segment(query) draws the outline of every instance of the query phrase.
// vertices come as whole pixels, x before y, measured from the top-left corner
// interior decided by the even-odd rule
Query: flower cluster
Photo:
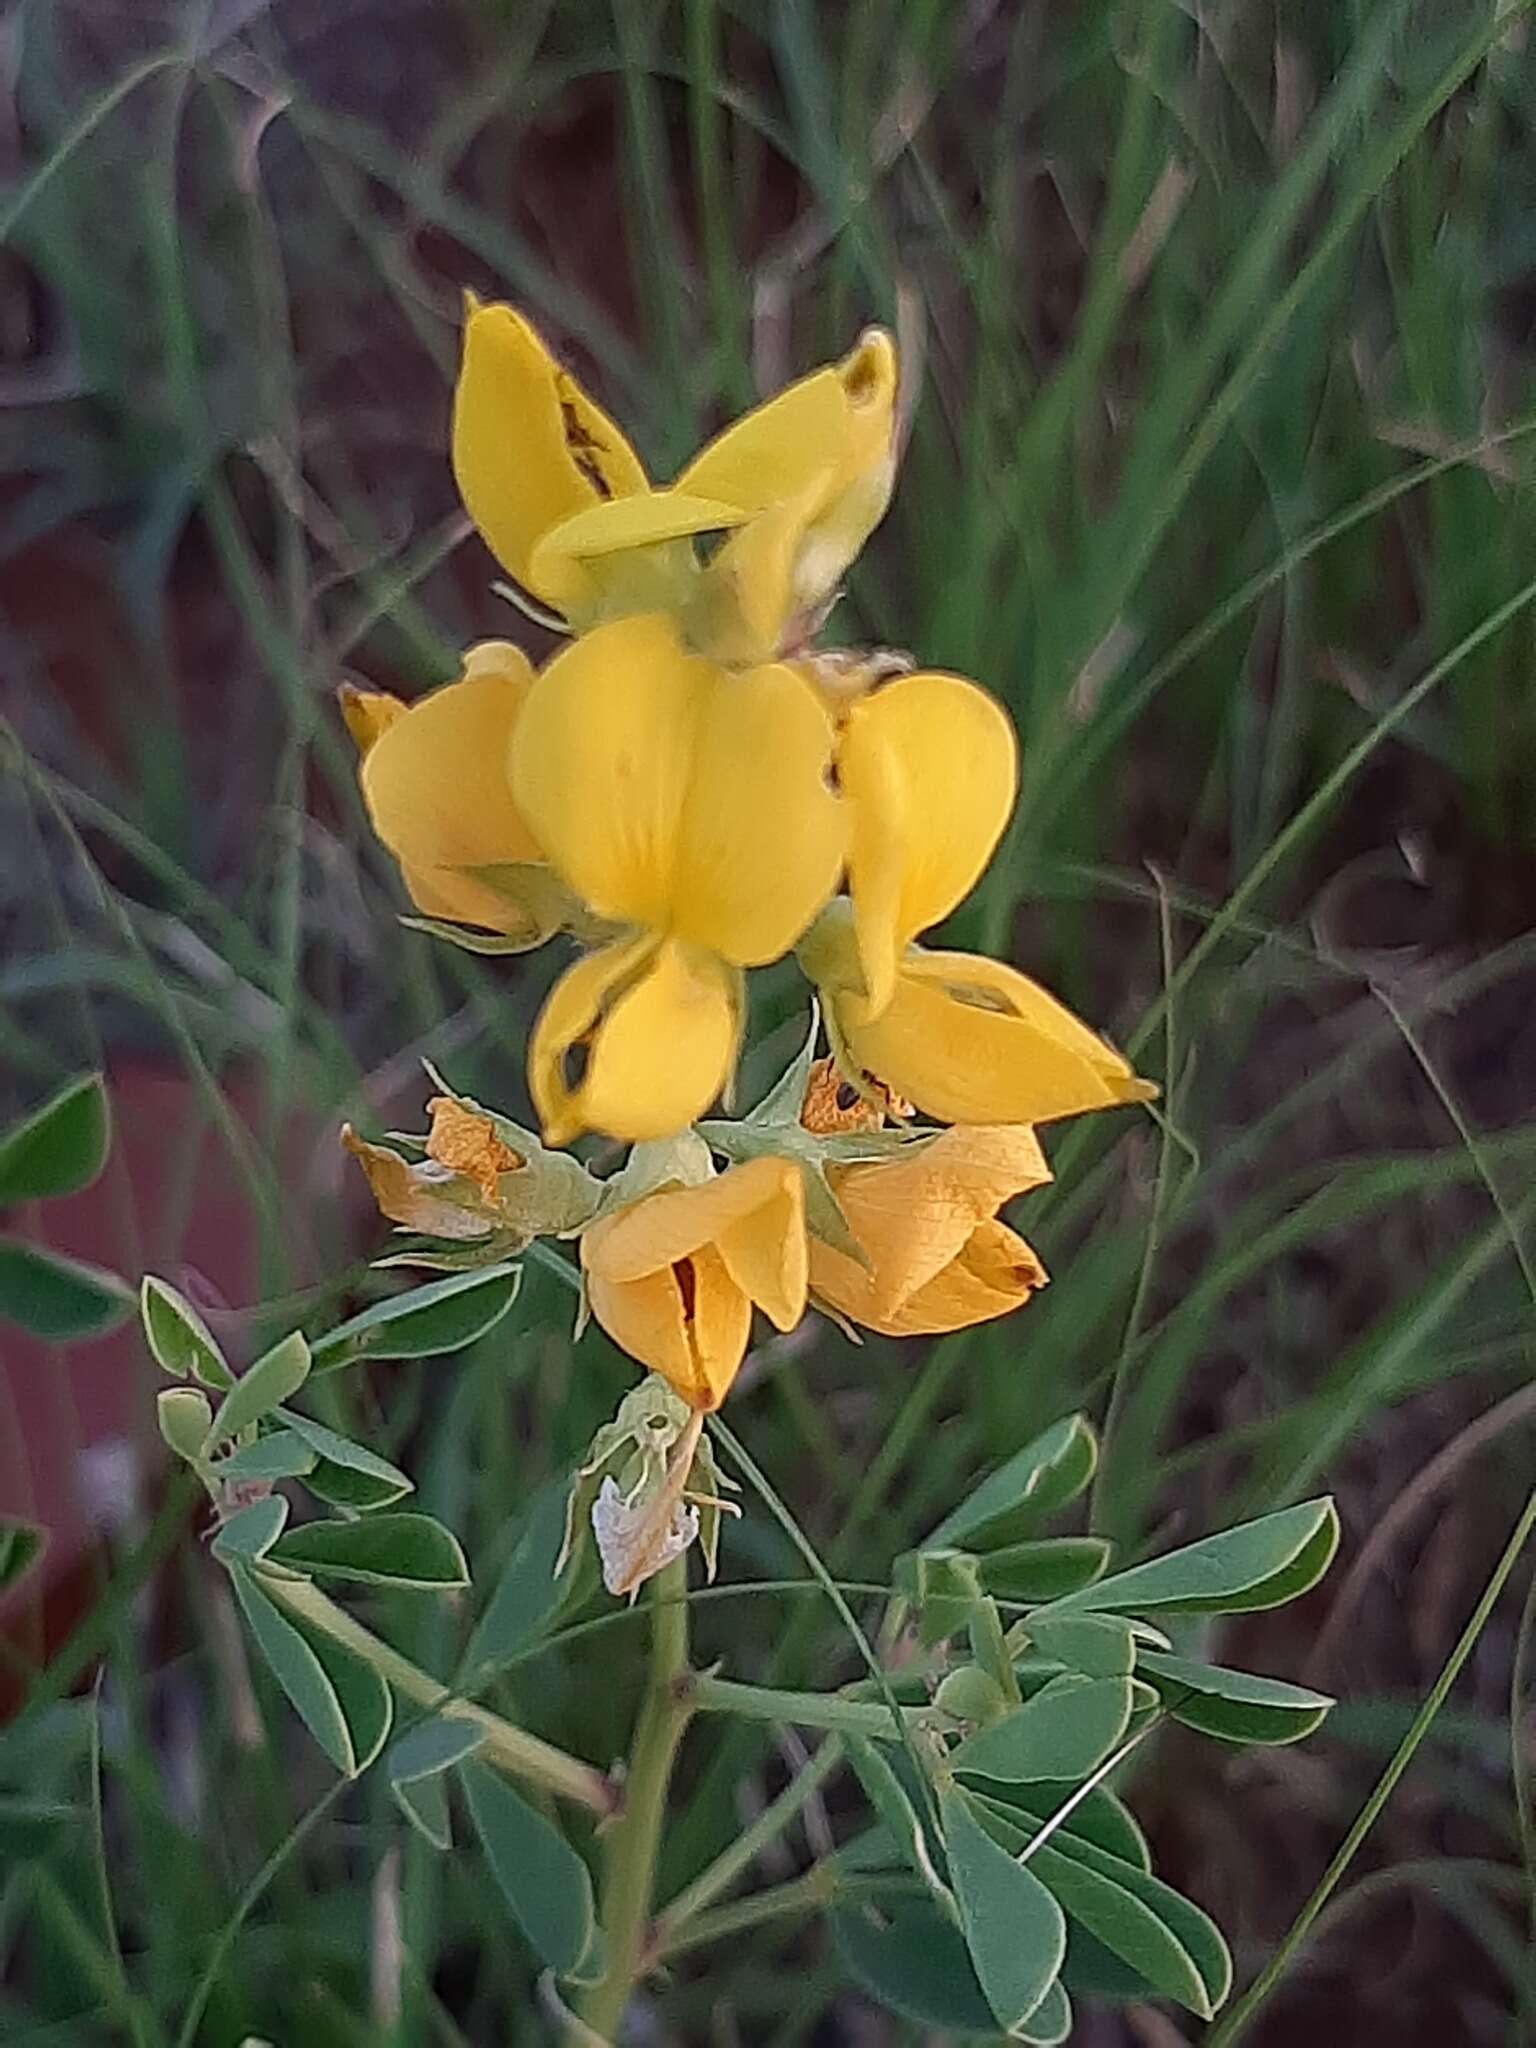
[[[566,931],[581,949],[551,991],[530,1037],[528,1078],[541,1138],[443,1090],[419,1160],[348,1136],[387,1215],[457,1249],[433,1255],[439,1265],[499,1254],[539,1232],[577,1236],[589,1312],[696,1415],[718,1406],[742,1362],[754,1308],[787,1332],[812,1302],[836,1317],[893,1335],[946,1330],[1005,1313],[1045,1282],[1035,1253],[998,1218],[1006,1200],[1050,1178],[1033,1127],[1154,1094],[1098,1035],[1011,965],[917,943],[967,896],[992,858],[1016,800],[1018,747],[1004,708],[974,682],[879,654],[817,651],[814,637],[891,493],[898,443],[896,350],[880,330],[725,429],[668,484],[653,483],[623,434],[513,308],[470,301],[454,417],[453,464],[469,514],[530,607],[569,637],[541,670],[507,641],[470,648],[458,679],[410,705],[374,692],[342,691],[370,816],[427,928],[484,951],[526,951]],[[743,1033],[744,973],[794,953],[817,993],[831,1056],[817,1060],[815,1038],[767,1100],[745,1118],[701,1120],[730,1085]],[[602,1183],[560,1148],[590,1131],[631,1144],[627,1165]]]

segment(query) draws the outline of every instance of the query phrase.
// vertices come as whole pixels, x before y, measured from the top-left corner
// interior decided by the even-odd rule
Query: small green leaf
[[[957,1925],[926,1898],[895,1896],[873,1905],[842,1907],[828,1916],[834,1942],[851,1975],[890,2010],[921,2025],[969,2037],[996,2038],[996,2023]]]
[[[231,1440],[273,1411],[303,1384],[310,1371],[310,1352],[305,1338],[295,1331],[267,1351],[242,1374],[225,1396],[213,1419],[206,1448]]]
[[[289,1511],[288,1503],[281,1495],[270,1494],[237,1510],[222,1521],[211,1543],[212,1554],[226,1564],[235,1559],[248,1563],[258,1560],[271,1550],[283,1530]]]
[[[1071,1917],[1081,1923],[1160,1994],[1207,2020],[1212,2014],[1205,1983],[1194,1962],[1163,1919],[1127,1885],[1106,1876],[1058,1849],[1053,1840],[1036,1848],[1029,1863]]]
[[[133,1310],[133,1293],[115,1274],[47,1248],[7,1238],[0,1239],[0,1315],[45,1341],[62,1343],[96,1338],[117,1327]]]
[[[1083,1416],[1075,1415],[1063,1419],[1021,1449],[963,1500],[926,1539],[921,1549],[955,1546],[977,1551],[998,1548],[1032,1533],[1044,1517],[1079,1494],[1091,1478],[1097,1462],[1097,1441]]]
[[[212,1405],[201,1389],[185,1386],[163,1388],[157,1396],[157,1421],[162,1438],[176,1455],[194,1466],[200,1464],[212,1417]]]
[[[441,1355],[462,1349],[483,1336],[507,1314],[517,1297],[523,1275],[519,1264],[504,1263],[467,1273],[453,1274],[374,1304],[313,1343],[312,1352],[316,1372],[334,1371],[365,1356],[390,1359]]]
[[[475,1753],[484,1743],[485,1730],[469,1720],[435,1715],[412,1728],[393,1745],[385,1762],[391,1792],[409,1821],[434,1846],[444,1851],[452,1847],[452,1832],[443,1773]]]
[[[1059,1975],[1066,1944],[1065,1922],[1059,1905],[1034,1873],[1014,1860],[987,1832],[962,1794],[952,1788],[939,1793],[945,1849],[964,1936],[977,1976],[993,2014],[1005,2032],[1011,2032],[1037,2010]]]
[[[560,1977],[580,1969],[597,1932],[591,1884],[586,1865],[555,1827],[500,1777],[480,1763],[468,1761],[459,1770],[471,1817],[492,1871],[517,1922],[537,1954]]]
[[[542,934],[534,928],[504,936],[478,930],[423,916],[401,916],[397,921],[404,927],[452,944],[462,950],[479,956],[496,957],[525,953],[535,948],[541,941]]]
[[[277,1429],[234,1451],[217,1462],[213,1471],[220,1480],[275,1480],[306,1476],[317,1464],[317,1453],[292,1430]],[[168,1397],[162,1393],[162,1402]]]
[[[47,1531],[40,1526],[7,1516],[0,1516],[0,1592],[9,1592],[34,1568],[46,1550],[48,1540]]]
[[[1052,1780],[1080,1781],[1098,1767],[1122,1739],[1131,1713],[1131,1684],[1126,1678],[1091,1678],[1069,1672],[1052,1680],[1020,1708],[970,1737],[951,1753],[950,1763],[955,1770],[1012,1783]]]
[[[1064,1847],[1077,1839],[1150,1873],[1152,1867],[1150,1849],[1140,1827],[1124,1804],[1101,1783],[1084,1793],[1080,1788],[1070,1793],[1049,1785],[1015,1785],[993,1782],[985,1795],[975,1795],[990,1813],[1007,1818],[1018,1827],[1017,1850],[1021,1850],[1043,1829],[1050,1828],[1050,1840],[1062,1835]],[[1062,1803],[1070,1797],[1072,1804],[1065,1820],[1056,1819]]]
[[[1129,1676],[1134,1668],[1135,1648],[1131,1625],[1118,1617],[1103,1615],[1064,1615],[1048,1611],[1029,1616],[1023,1627],[1039,1653],[1059,1662],[1069,1669],[1097,1677]]]
[[[1033,2048],[1055,2048],[1067,2041],[1072,2029],[1073,2016],[1070,2000],[1063,1984],[1059,1980],[1051,1986],[1036,2010],[1012,2032],[1011,2039],[1028,2044]]]
[[[110,1147],[110,1111],[101,1075],[88,1074],[69,1081],[44,1103],[0,1137],[0,1206],[70,1194],[89,1186],[103,1171]]]
[[[982,1588],[1000,1600],[1030,1603],[1055,1600],[1097,1580],[1107,1568],[1112,1546],[1103,1538],[1084,1536],[1027,1541],[985,1553],[979,1560]]]
[[[335,1767],[346,1776],[357,1775],[357,1753],[337,1689],[309,1641],[264,1592],[248,1569],[237,1564],[230,1571],[231,1582],[253,1637],[280,1687]]]
[[[558,1478],[543,1486],[531,1501],[515,1541],[471,1637],[466,1654],[466,1669],[477,1674],[502,1667],[545,1634],[570,1594],[577,1571],[573,1563],[556,1577],[555,1565],[562,1548],[566,1523],[568,1482]]]
[[[1158,1918],[1192,1962],[1201,1980],[1208,2014],[1221,2006],[1231,1990],[1232,1962],[1224,1938],[1210,1917],[1191,1901],[1158,1878],[1108,1853],[1081,1837],[1061,1833],[1032,1855],[1031,1865],[1052,1851],[1126,1890]],[[1090,1931],[1113,1949],[1113,1945],[1095,1924]],[[1087,1926],[1086,1914],[1077,1917]]]
[[[233,1376],[217,1342],[196,1309],[176,1290],[156,1276],[146,1276],[140,1287],[140,1312],[146,1340],[153,1357],[163,1370],[177,1379],[195,1378],[208,1386],[224,1392],[233,1386]]]
[[[1053,1604],[1053,1612],[1247,1612],[1278,1606],[1306,1591],[1327,1569],[1338,1543],[1339,1525],[1332,1499],[1323,1497],[1268,1515],[1118,1573]]]
[[[1240,1744],[1284,1744],[1304,1738],[1317,1728],[1335,1703],[1331,1697],[1277,1680],[1215,1667],[1191,1660],[1143,1650],[1138,1659],[1138,1670],[1151,1680],[1172,1717],[1214,1738]]]
[[[895,1589],[908,1599],[918,1613],[918,1632],[921,1645],[927,1649],[964,1628],[981,1595],[978,1560],[962,1550],[927,1549],[903,1554],[895,1560],[892,1577]]]
[[[316,1454],[318,1462],[304,1480],[310,1492],[329,1503],[365,1512],[387,1507],[414,1489],[412,1480],[405,1473],[375,1453],[297,1411],[281,1407],[275,1411],[276,1419],[305,1442]]]
[[[416,1513],[377,1513],[355,1521],[324,1520],[307,1523],[288,1532],[273,1551],[273,1560],[294,1571],[373,1584],[442,1591],[469,1584],[469,1573],[463,1550],[451,1532],[430,1516]]]

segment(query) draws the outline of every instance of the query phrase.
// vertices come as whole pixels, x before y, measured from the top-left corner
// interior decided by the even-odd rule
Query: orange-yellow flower
[[[695,644],[723,659],[751,661],[772,657],[796,621],[815,615],[886,508],[894,470],[895,355],[888,336],[871,329],[844,361],[809,374],[736,422],[702,450],[669,487],[653,487],[623,432],[554,358],[531,324],[510,306],[480,303],[470,296],[454,415],[452,460],[466,507],[494,554],[517,582],[580,629],[625,614],[663,610],[688,618]],[[693,541],[705,532],[733,535],[706,566]]]
[[[560,893],[512,793],[509,766],[513,730],[534,681],[528,658],[511,643],[492,641],[473,647],[464,656],[460,679],[408,704],[387,694],[342,688],[342,713],[360,753],[359,777],[374,830],[398,861],[407,891],[417,908],[431,916],[482,927],[536,946],[561,923]]]
[[[798,1324],[807,1303],[808,1260],[801,1176],[789,1160],[765,1157],[736,1166],[695,1186],[665,1188],[598,1220],[581,1236],[581,1259],[593,1316],[621,1347],[667,1381],[681,1398],[698,1410],[713,1410],[723,1401],[745,1354],[754,1303],[783,1332]]]
[[[827,1169],[829,1182],[854,1237],[869,1259],[867,1267],[813,1237],[809,1248],[812,1301],[825,1303],[853,1321],[894,1337],[948,1331],[1007,1314],[1047,1282],[1045,1270],[1028,1243],[996,1218],[998,1209],[1011,1196],[1046,1183],[1051,1177],[1034,1132],[1025,1125],[954,1127],[887,1160]]]

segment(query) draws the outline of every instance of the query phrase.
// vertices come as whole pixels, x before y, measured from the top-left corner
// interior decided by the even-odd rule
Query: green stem
[[[368,1630],[309,1581],[263,1574],[260,1585],[270,1596],[373,1667],[402,1696],[449,1719],[467,1721],[484,1731],[483,1758],[509,1774],[520,1777],[604,1817],[613,1814],[619,1802],[612,1783],[604,1774],[474,1702],[463,1699]]]
[[[822,1728],[836,1733],[887,1740],[899,1739],[900,1727],[893,1727],[891,1710],[886,1705],[837,1695],[759,1686],[699,1674],[689,1681],[688,1695],[691,1705],[701,1711],[728,1712],[750,1719]],[[907,1723],[924,1709],[899,1710]]]
[[[606,1951],[605,1975],[580,2000],[576,2014],[585,2028],[605,2041],[614,2040],[645,1960],[656,1865],[673,1763],[694,1703],[687,1687],[688,1629],[685,1557],[677,1558],[652,1581],[650,1677],[633,1736],[622,1811],[606,1837],[600,1916]]]
[[[691,1921],[742,1878],[765,1847],[778,1837],[843,1761],[843,1742],[836,1735],[829,1737],[777,1797],[766,1805],[757,1818],[688,1885],[674,1896],[657,1918],[652,1933],[652,1949],[657,1954],[666,1952],[685,1923]]]
[[[1536,1495],[1533,1491],[1476,1608],[1436,1682],[1420,1708],[1401,1743],[1310,1898],[1302,1908],[1271,1959],[1240,2000],[1205,2038],[1204,2048],[1228,2048],[1237,2041],[1300,1950],[1315,1920],[1336,1888],[1436,1718],[1477,1641],[1536,1524]]]
[[[997,1606],[991,1598],[985,1596],[972,1607],[969,1622],[969,1635],[977,1664],[995,1681],[1009,1709],[1022,1705],[1022,1697],[1012,1658],[1009,1652]]]
[[[778,1919],[807,1916],[856,1899],[907,1896],[925,1890],[915,1878],[910,1880],[885,1874],[840,1873],[835,1866],[825,1863],[816,1865],[795,1878],[699,1916],[669,1938],[664,1948],[658,1950],[657,1959],[670,1961],[681,1954],[745,1932]]]

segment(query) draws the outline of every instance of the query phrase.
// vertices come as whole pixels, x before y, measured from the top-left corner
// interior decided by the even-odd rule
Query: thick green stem
[[[648,1684],[635,1729],[624,1787],[623,1811],[607,1833],[600,1910],[606,1957],[604,1976],[579,2001],[576,2014],[585,2027],[606,2042],[615,2038],[635,1984],[645,1964],[657,1859],[674,1759],[693,1706],[687,1682],[688,1632],[685,1558],[677,1558],[651,1583],[651,1652]]]
[[[827,1729],[832,1732],[890,1741],[898,1738],[898,1730],[893,1725],[891,1710],[885,1705],[838,1695],[758,1686],[700,1675],[689,1680],[688,1695],[691,1705],[700,1711],[727,1712],[751,1719]],[[922,1708],[903,1710],[909,1722],[927,1711]]]
[[[614,1814],[619,1802],[613,1784],[602,1772],[512,1724],[490,1710],[462,1698],[369,1631],[308,1580],[262,1574],[262,1590],[372,1666],[401,1695],[445,1718],[469,1722],[484,1731],[483,1757],[487,1762],[603,1816]]]

